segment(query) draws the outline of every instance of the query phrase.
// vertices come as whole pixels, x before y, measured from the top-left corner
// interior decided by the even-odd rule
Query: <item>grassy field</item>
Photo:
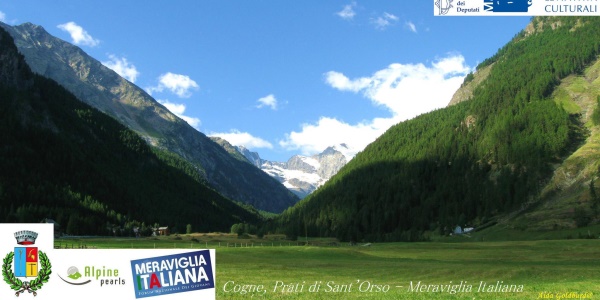
[[[234,235],[220,234],[206,234],[200,235],[163,237],[158,239],[75,239],[57,240],[56,245],[78,247],[84,245],[89,248],[203,248],[208,244],[209,248],[216,248],[217,276],[217,299],[466,299],[600,299],[600,240],[558,240],[491,242],[466,242],[396,243],[349,246],[332,244],[332,240],[325,239],[309,240],[314,246],[293,246],[299,243],[285,241],[279,236],[268,236],[263,239],[238,239]],[[522,285],[522,291],[504,292],[495,288],[498,283],[519,289]],[[486,284],[486,290],[492,286],[492,291],[479,291],[481,283]],[[447,290],[454,287],[456,294]],[[434,291],[436,287],[445,291]]]

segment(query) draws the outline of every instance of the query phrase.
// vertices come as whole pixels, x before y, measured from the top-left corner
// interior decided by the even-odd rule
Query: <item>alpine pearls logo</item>
[[[38,236],[36,232],[26,230],[16,232],[14,235],[19,246],[15,247],[13,252],[8,253],[3,260],[2,269],[2,275],[5,282],[9,285],[12,290],[16,291],[15,296],[26,293],[32,294],[37,297],[37,293],[50,278],[51,270],[51,264],[46,254],[38,249],[38,247],[33,247]],[[31,281],[28,281],[29,278],[36,278]]]
[[[64,278],[59,274],[60,275],[58,275],[60,279],[69,284],[74,285],[83,285],[87,284],[91,282],[91,280],[83,281],[84,280],[80,281],[79,280],[82,276],[77,267],[73,266],[72,266],[68,268],[66,277],[70,279],[68,280]]]
[[[68,277],[74,280],[76,280],[80,278],[81,276],[77,267],[72,266],[72,267],[69,268],[67,272],[68,273]]]

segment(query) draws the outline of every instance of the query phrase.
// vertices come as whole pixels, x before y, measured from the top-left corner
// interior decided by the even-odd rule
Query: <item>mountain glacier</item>
[[[346,144],[340,144],[335,146],[329,147],[322,152],[311,156],[295,155],[286,162],[275,162],[262,159],[257,152],[253,152],[242,146],[235,146],[236,149],[251,163],[279,181],[288,189],[301,198],[305,197],[322,185],[340,170],[353,157]]]

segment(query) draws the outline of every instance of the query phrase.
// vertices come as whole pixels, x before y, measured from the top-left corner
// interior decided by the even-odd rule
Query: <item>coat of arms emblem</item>
[[[48,282],[51,272],[51,264],[46,254],[34,246],[36,240],[38,236],[36,232],[26,230],[16,232],[14,235],[19,246],[14,247],[14,252],[8,253],[3,260],[2,269],[2,275],[5,282],[16,292],[15,295],[18,296],[27,292],[36,296],[39,289],[41,289],[44,283]]]

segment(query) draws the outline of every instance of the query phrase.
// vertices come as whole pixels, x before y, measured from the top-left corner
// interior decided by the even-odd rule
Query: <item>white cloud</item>
[[[356,80],[352,81],[343,74],[335,71],[330,71],[325,74],[327,83],[334,88],[341,90],[348,91],[357,92],[367,87],[372,82],[367,78],[363,78]]]
[[[360,93],[374,104],[385,108],[391,113],[391,117],[381,118],[376,118],[355,124],[349,124],[337,119],[328,117],[321,117],[315,124],[303,124],[300,131],[290,133],[278,144],[289,150],[301,150],[303,154],[309,155],[323,151],[326,147],[340,143],[346,143],[353,154],[361,151],[383,133],[392,126],[402,121],[413,118],[421,114],[446,106],[466,75],[472,70],[465,64],[464,58],[460,55],[451,55],[435,61],[428,66],[421,64],[391,64],[387,68],[378,71],[370,76],[353,79],[346,77],[343,73],[332,71],[325,73],[325,79],[326,83],[337,90],[356,93]]]
[[[274,110],[278,109],[277,108],[277,100],[273,94],[270,94],[257,100],[258,103],[259,101],[259,106],[258,104],[257,108],[261,108],[267,106]]]
[[[13,25],[17,24],[18,20],[16,19],[9,20],[4,12],[0,11],[0,22],[2,22],[6,24]]]
[[[209,136],[213,136],[222,138],[226,140],[231,144],[235,146],[243,146],[249,149],[264,148],[272,149],[273,145],[269,142],[261,138],[252,136],[250,133],[245,132],[241,132],[238,130],[234,129],[227,133],[210,133]]]
[[[77,45],[81,45],[93,47],[99,45],[100,41],[95,39],[80,26],[73,22],[68,22],[68,23],[57,25],[58,28],[69,33],[72,39],[72,42]]]
[[[354,7],[356,6],[356,2],[351,2],[353,3],[344,6],[342,10],[336,13],[338,16],[345,20],[352,20],[356,14],[355,10],[354,12]]]
[[[120,58],[110,53],[109,57],[109,61],[102,62],[102,64],[111,69],[121,76],[133,83],[135,82],[140,73],[139,73],[134,65],[129,62],[124,57]]]
[[[393,21],[398,21],[399,19],[398,17],[392,14],[385,12],[383,16],[387,19]]]
[[[158,77],[159,83],[157,86],[147,88],[147,92],[151,94],[156,91],[161,93],[166,88],[181,98],[189,98],[191,95],[191,90],[195,90],[199,89],[198,84],[187,75],[176,74],[168,72]]]
[[[371,100],[374,104],[386,107],[393,115],[397,116],[402,120],[406,120],[424,112],[445,106],[454,92],[460,85],[464,77],[471,69],[465,63],[464,58],[460,55],[452,55],[432,62],[430,67],[423,64],[403,64],[395,63],[382,70],[375,72],[371,77],[363,77],[351,80],[341,73],[332,71],[325,74],[326,82],[338,90],[357,93],[362,92],[364,96]]]
[[[396,123],[394,119],[377,118],[373,120],[352,125],[334,118],[326,117],[321,117],[316,124],[302,124],[300,132],[294,131],[285,135],[285,139],[279,142],[279,145],[288,150],[299,150],[305,155],[310,155],[321,152],[328,147],[338,144],[345,143],[348,147],[350,155],[354,155],[363,149],[377,137],[384,133],[390,127]]]
[[[415,32],[413,33],[417,33],[417,29],[415,24],[413,22],[409,21],[408,22],[407,20],[406,25],[410,31]]]
[[[162,104],[164,106],[171,112],[188,123],[191,126],[197,129],[198,129],[201,124],[201,123],[200,119],[184,115],[186,108],[185,104],[183,104],[173,103],[168,100],[158,100],[158,102]]]
[[[377,17],[376,19],[372,19],[372,23],[375,24],[376,29],[384,30],[389,26],[397,22],[399,19],[398,17],[392,14],[386,12],[381,16]]]

